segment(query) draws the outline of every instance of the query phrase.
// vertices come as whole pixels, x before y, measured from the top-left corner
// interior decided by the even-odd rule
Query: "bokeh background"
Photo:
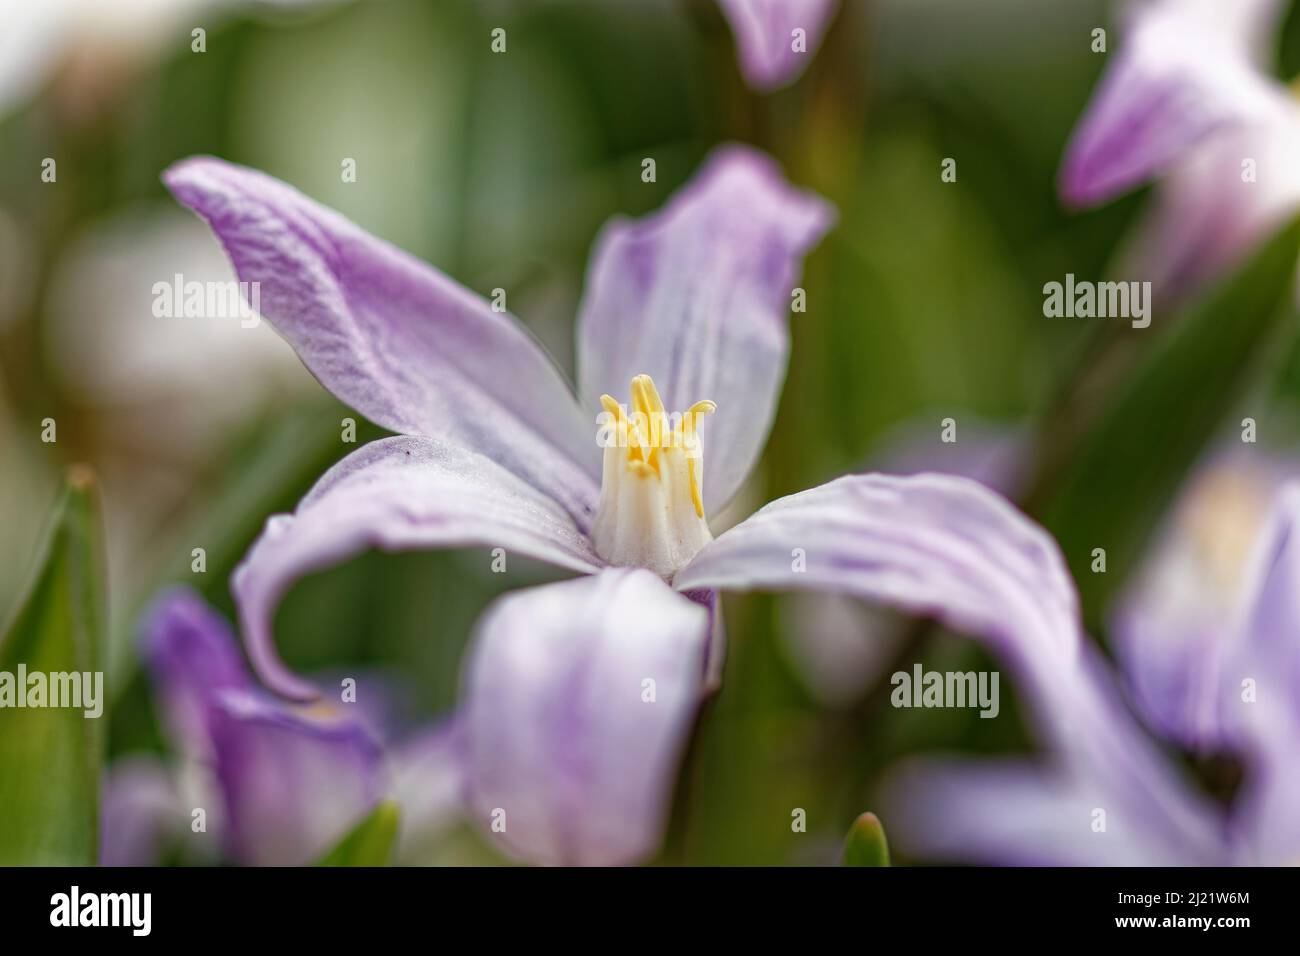
[[[1108,323],[1043,318],[1042,286],[1067,274],[1102,278],[1144,202],[1144,191],[1084,215],[1063,209],[1054,186],[1062,150],[1106,59],[1090,52],[1090,30],[1115,24],[1108,4],[1081,0],[846,0],[804,76],[790,88],[765,96],[748,90],[738,71],[730,30],[711,0],[473,0],[256,3],[144,0],[105,4],[4,2],[0,69],[0,612],[15,603],[66,466],[86,462],[102,479],[112,624],[110,757],[164,748],[134,648],[140,612],[166,583],[189,583],[229,614],[228,575],[269,514],[289,509],[324,469],[356,446],[340,443],[339,420],[351,414],[322,391],[270,328],[240,329],[237,322],[153,317],[151,285],[171,277],[227,279],[230,271],[205,226],[166,195],[158,176],[171,161],[205,152],[270,172],[483,293],[507,287],[511,306],[571,375],[572,325],[592,240],[607,217],[655,210],[719,142],[750,141],[775,156],[791,178],[832,200],[841,221],[807,263],[808,312],[792,316],[793,357],[775,428],[756,477],[714,530],[773,497],[910,454],[943,468],[939,421],[954,416],[960,434],[1014,443],[1023,468],[1015,490],[1035,516],[1054,522],[1066,485],[1099,515],[1145,471],[1167,469],[1124,502],[1124,514],[1142,516],[1129,549],[1137,555],[1191,461],[1153,441],[1100,476],[1070,479],[1081,389],[1104,354],[1125,374],[1157,339]],[[934,669],[996,668],[971,643],[849,603],[756,595],[728,602],[731,647],[723,693],[706,708],[683,772],[663,861],[719,864],[833,861],[849,822],[868,808],[881,771],[909,752],[1023,749],[1027,738],[1004,683],[1003,720],[979,721],[974,712],[891,709],[886,675],[919,659]],[[538,567],[490,575],[484,554],[368,555],[296,585],[278,616],[279,647],[298,671],[376,667],[399,675],[418,715],[445,713],[454,703],[462,649],[478,613],[502,590],[546,579]],[[1221,403],[1196,453],[1247,404],[1277,446],[1296,437],[1293,329]],[[495,862],[483,840],[463,829],[430,851],[429,862]],[[1104,641],[1104,611],[1125,570],[1122,560],[1105,584],[1084,593],[1089,626]],[[1300,19],[1292,13],[1280,45],[1281,75],[1300,72]],[[1067,521],[1058,530],[1077,577],[1088,568]],[[507,27],[509,53],[490,53],[489,30]],[[792,807],[807,809],[809,833],[790,830]],[[57,158],[57,184],[40,182],[43,158]],[[190,573],[193,547],[207,549],[207,573]],[[357,182],[340,182],[341,158],[357,159]],[[190,51],[192,27],[207,29],[206,53]],[[957,159],[957,183],[940,182],[943,158]],[[43,418],[57,419],[57,443],[41,442]],[[657,182],[641,182],[642,158],[656,158]],[[1178,395],[1160,413],[1178,420]],[[362,422],[360,441],[382,434]]]

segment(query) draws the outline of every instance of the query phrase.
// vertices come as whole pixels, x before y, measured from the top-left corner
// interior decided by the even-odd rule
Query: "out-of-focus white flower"
[[[305,6],[317,0],[79,0],[0,0],[0,117],[40,89],[62,66],[70,69],[74,97],[98,97],[104,93],[102,83],[118,76],[127,65],[146,60],[169,48],[189,50],[192,30],[201,27],[209,31],[219,19],[235,12],[260,8]]]
[[[116,417],[140,415],[150,432],[149,442],[203,451],[223,427],[237,424],[278,395],[310,386],[311,379],[292,351],[267,324],[233,316],[155,316],[155,283],[173,286],[178,273],[185,283],[222,284],[235,282],[233,270],[200,223],[170,208],[143,206],[89,225],[72,243],[55,268],[45,326],[48,352],[61,388],[76,399]]]

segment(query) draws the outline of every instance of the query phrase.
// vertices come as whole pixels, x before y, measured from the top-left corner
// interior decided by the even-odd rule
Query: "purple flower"
[[[181,798],[177,795],[174,777],[160,759],[147,755],[136,754],[116,760],[105,772],[101,791],[100,864],[104,866],[153,866],[163,858],[166,847],[173,842],[185,824]]]
[[[742,70],[749,85],[760,91],[776,90],[791,83],[803,72],[807,62],[816,52],[824,32],[837,11],[839,0],[717,0],[735,35]]]
[[[1231,744],[1219,705],[1222,656],[1232,649],[1226,637],[1238,627],[1237,618],[1256,584],[1250,578],[1250,554],[1265,531],[1275,502],[1295,468],[1295,460],[1272,458],[1237,441],[1235,434],[1226,447],[1212,451],[1197,469],[1167,518],[1141,573],[1121,597],[1111,619],[1111,640],[1128,692],[1143,720],[1165,737],[1194,752],[1211,752]]]
[[[179,591],[161,599],[146,622],[144,655],[154,678],[167,726],[179,751],[210,768],[218,802],[220,825],[227,854],[239,862],[263,865],[301,865],[323,854],[377,803],[386,789],[381,744],[365,720],[347,710],[350,705],[321,702],[308,706],[287,704],[257,688],[244,669],[236,641],[225,622],[194,595]]]
[[[1300,486],[1290,484],[1274,495],[1272,512],[1246,559],[1235,544],[1237,523],[1253,523],[1258,490],[1269,483],[1268,473],[1229,456],[1213,462],[1177,509],[1158,563],[1126,600],[1117,637],[1122,674],[1116,675],[1091,647],[1073,678],[1039,667],[1023,686],[1043,729],[1044,759],[1036,762],[920,761],[903,768],[886,789],[892,836],[917,855],[988,862],[1070,865],[1216,865],[1289,863],[1300,854],[1300,826],[1293,812],[1300,796],[1300,635]],[[1238,786],[1229,776],[1208,789],[1175,764],[1128,709],[1130,700],[1149,726],[1211,767],[1230,757],[1242,774]],[[1223,557],[1230,551],[1235,574],[1223,581]],[[1233,607],[1224,608],[1224,594],[1237,595]],[[1212,772],[1201,770],[1204,783],[1215,784]],[[1168,604],[1179,593],[1180,608]]]
[[[263,679],[278,692],[305,699],[316,692],[279,662],[269,628],[275,605],[294,580],[362,550],[486,546],[540,559],[589,576],[508,595],[484,614],[468,654],[454,736],[469,814],[510,855],[541,863],[628,863],[650,855],[661,839],[677,765],[702,697],[717,683],[723,654],[717,590],[796,589],[838,592],[894,605],[981,635],[1026,666],[1066,667],[1080,645],[1073,589],[1055,546],[1003,499],[970,480],[937,476],[850,476],[772,503],[714,541],[705,516],[731,498],[760,454],[775,408],[789,348],[786,317],[803,256],[829,227],[833,213],[823,200],[789,186],[771,161],[750,149],[724,148],[661,212],[639,221],[615,220],[598,239],[578,322],[579,403],[545,354],[512,319],[445,277],[264,175],[208,158],[183,161],[164,177],[176,196],[209,221],[244,281],[260,281],[262,310],[327,388],[379,424],[402,433],[356,451],[324,476],[292,515],[273,517],[232,581],[250,657]],[[630,383],[631,405],[614,400]]]
[[[358,681],[355,702],[292,704],[270,695],[254,684],[244,667],[235,638],[226,623],[192,592],[175,590],[158,600],[145,622],[143,654],[155,684],[163,726],[180,757],[180,772],[171,775],[159,762],[116,765],[109,775],[104,814],[103,862],[121,864],[156,862],[160,845],[190,835],[193,810],[202,808],[205,827],[219,836],[225,856],[237,862],[260,865],[301,865],[322,856],[390,791],[390,771],[409,781],[416,763],[386,756],[388,703],[373,680]],[[449,801],[414,811],[409,826],[427,826],[436,812],[445,817]],[[438,771],[438,780],[455,779],[443,766]]]
[[[1063,162],[1060,185],[1064,200],[1076,206],[1096,205],[1158,176],[1161,180],[1156,205],[1141,227],[1125,264],[1132,273],[1154,282],[1158,290],[1183,293],[1232,264],[1300,207],[1300,169],[1294,161],[1300,142],[1300,106],[1285,86],[1271,77],[1265,55],[1284,9],[1277,0],[1155,0],[1133,6],[1124,28],[1125,46],[1115,56],[1072,138]]]

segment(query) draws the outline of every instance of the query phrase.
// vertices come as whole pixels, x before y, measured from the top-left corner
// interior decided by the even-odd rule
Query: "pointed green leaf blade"
[[[391,801],[385,801],[380,804],[330,851],[318,861],[317,866],[337,867],[385,866],[389,863],[397,836],[400,814],[397,804]]]
[[[866,812],[859,816],[851,827],[846,840],[843,857],[843,865],[858,867],[889,867],[890,863],[888,844],[882,824],[874,813]]]
[[[100,774],[106,736],[105,691],[101,664],[105,639],[99,505],[93,479],[85,469],[73,469],[53,513],[31,585],[0,637],[0,700],[6,703],[0,710],[0,865],[92,865],[98,860]],[[33,701],[41,683],[45,703],[68,702],[65,696],[82,695],[77,707],[16,706]],[[54,701],[55,675],[82,675],[58,682],[60,701]],[[86,716],[93,709],[101,711],[98,717]]]

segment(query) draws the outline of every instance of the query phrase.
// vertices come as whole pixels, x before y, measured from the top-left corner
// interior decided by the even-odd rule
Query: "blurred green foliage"
[[[105,628],[101,528],[97,492],[87,472],[72,473],[49,521],[46,542],[38,553],[32,584],[0,637],[0,670],[16,681],[20,673],[39,674],[46,683],[43,706],[16,707],[11,701],[4,712],[0,748],[0,865],[93,865],[98,859],[100,777],[109,714],[103,686],[94,708],[87,695],[94,695],[93,675],[103,670]],[[55,675],[75,675],[82,706],[61,706],[54,698]],[[25,700],[28,687],[16,689]]]
[[[1097,624],[1116,583],[1126,580],[1161,514],[1157,503],[1172,499],[1184,477],[1220,431],[1224,415],[1262,369],[1275,372],[1277,361],[1264,361],[1270,346],[1283,355],[1288,340],[1294,339],[1292,293],[1300,247],[1300,222],[1293,222],[1263,247],[1239,273],[1222,282],[1138,357],[1135,368],[1107,369],[1108,383],[1080,390],[1096,411],[1079,411],[1072,419],[1095,419],[1075,434],[1043,436],[1043,457],[1056,456],[1038,473],[1039,488],[1028,493],[1030,505],[1041,505],[1045,523],[1061,545],[1079,586],[1086,620]],[[1097,547],[1105,551],[1105,574],[1092,572]],[[1160,450],[1159,457],[1149,454],[1153,442]]]
[[[400,818],[400,809],[395,802],[387,801],[381,803],[316,864],[328,867],[357,866],[384,866],[389,863],[397,836]]]

